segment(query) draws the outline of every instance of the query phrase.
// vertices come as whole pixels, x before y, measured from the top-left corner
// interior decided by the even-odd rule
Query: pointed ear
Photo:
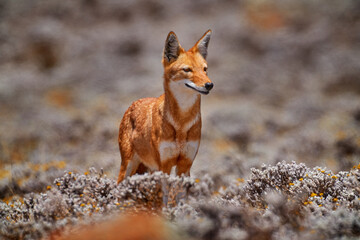
[[[209,29],[200,39],[195,45],[195,46],[200,54],[202,55],[205,60],[207,56],[208,43],[209,44],[210,39],[212,31]]]
[[[178,39],[175,33],[171,31],[168,35],[166,40],[163,55],[163,59],[164,61],[169,63],[170,62],[177,59],[180,53],[180,49],[181,47],[179,43]]]

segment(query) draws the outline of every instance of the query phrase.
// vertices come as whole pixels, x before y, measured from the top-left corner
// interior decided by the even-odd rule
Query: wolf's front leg
[[[190,176],[190,170],[193,161],[188,158],[181,156],[180,157],[177,162],[176,167],[177,165],[177,175],[180,176],[183,174],[186,176]]]

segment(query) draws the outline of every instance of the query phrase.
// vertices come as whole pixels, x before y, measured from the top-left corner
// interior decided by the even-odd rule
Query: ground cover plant
[[[310,169],[303,164],[280,162],[274,166],[264,166],[260,169],[252,169],[249,179],[235,179],[227,186],[222,186],[220,190],[215,188],[213,180],[208,176],[197,178],[169,176],[160,172],[130,177],[118,185],[114,180],[108,178],[93,168],[84,174],[68,172],[53,182],[45,193],[31,194],[23,198],[1,202],[1,236],[12,239],[28,239],[41,238],[65,228],[69,225],[99,223],[123,214],[134,214],[145,212],[161,216],[164,220],[175,226],[177,231],[194,239],[312,239],[316,236],[321,239],[354,239],[360,236],[360,165],[350,170],[335,174],[331,171],[320,168]]]

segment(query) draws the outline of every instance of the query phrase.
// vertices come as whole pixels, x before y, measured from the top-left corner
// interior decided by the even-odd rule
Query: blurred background
[[[246,177],[251,167],[259,167],[263,164],[273,164],[281,160],[303,162],[309,167],[322,166],[334,171],[347,170],[360,161],[360,0],[282,0],[278,1],[262,0],[199,0],[195,1],[135,0],[130,1],[102,0],[15,0],[0,0],[0,198],[35,191],[42,191],[65,171],[85,172],[90,167],[102,168],[109,177],[116,179],[120,165],[120,156],[117,143],[118,126],[125,111],[133,101],[143,97],[154,97],[162,94],[162,51],[168,31],[175,31],[183,47],[189,49],[209,29],[213,30],[208,57],[209,75],[215,85],[210,95],[202,97],[203,134],[200,149],[191,171],[194,177],[208,173],[219,185],[231,178]]]

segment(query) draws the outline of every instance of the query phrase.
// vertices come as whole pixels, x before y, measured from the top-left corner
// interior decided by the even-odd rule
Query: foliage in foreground
[[[55,231],[70,225],[100,222],[112,218],[116,215],[131,214],[139,212],[151,212],[151,214],[163,216],[171,225],[194,239],[315,239],[351,239],[360,236],[360,165],[348,171],[335,174],[328,170],[320,168],[309,169],[303,164],[281,162],[273,166],[265,166],[261,169],[252,169],[249,180],[237,179],[227,186],[216,189],[212,179],[207,176],[197,179],[186,177],[174,177],[158,172],[152,174],[138,175],[128,178],[119,185],[93,168],[84,174],[68,172],[55,180],[46,193],[29,194],[24,198],[15,199],[7,203],[0,201],[0,236],[7,238],[30,239],[39,239]]]

